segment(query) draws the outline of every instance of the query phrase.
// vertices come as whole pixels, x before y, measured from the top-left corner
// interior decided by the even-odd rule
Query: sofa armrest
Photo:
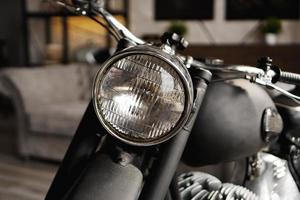
[[[14,109],[15,115],[16,130],[17,148],[19,154],[24,157],[27,157],[29,153],[27,135],[28,137],[29,129],[28,122],[28,118],[25,111],[22,97],[19,91],[11,81],[7,77],[2,74],[0,76],[0,94],[6,96],[4,97],[8,97],[11,101]]]
[[[90,91],[87,85],[89,81],[87,67],[83,65],[75,65],[70,66],[57,66],[33,68],[8,68],[0,71],[0,93],[8,97],[11,101],[15,112],[16,122],[17,144],[19,154],[26,157],[30,154],[30,135],[31,133],[29,119],[30,114],[37,108],[41,108],[45,105],[63,103],[80,100],[85,92]]]

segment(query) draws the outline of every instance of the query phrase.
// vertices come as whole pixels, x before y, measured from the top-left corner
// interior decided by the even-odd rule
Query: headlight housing
[[[95,79],[93,90],[93,101],[96,113],[100,121],[109,133],[127,143],[135,145],[145,146],[157,144],[167,140],[176,134],[187,120],[191,110],[193,96],[192,83],[188,72],[184,65],[174,56],[172,56],[154,47],[144,45],[131,48],[121,52],[111,58],[102,66]]]

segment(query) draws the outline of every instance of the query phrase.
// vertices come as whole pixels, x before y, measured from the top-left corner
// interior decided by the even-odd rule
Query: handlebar
[[[209,65],[200,61],[194,60],[191,58],[184,60],[187,62],[189,59],[189,65],[193,67],[199,68],[203,68],[211,71],[224,72],[243,74],[245,76],[236,76],[232,78],[226,79],[221,80],[228,80],[240,78],[244,78],[254,83],[267,87],[267,88],[276,90],[295,101],[296,103],[300,104],[300,97],[293,94],[281,88],[274,84],[279,81],[300,86],[300,74],[293,73],[291,72],[281,71],[279,67],[271,66],[267,68],[263,69],[257,67],[242,65]]]
[[[279,81],[287,83],[294,84],[300,86],[300,74],[293,73],[291,72],[282,71],[281,70],[280,75]]]
[[[282,71],[277,67],[272,65],[272,59],[267,57],[259,60],[259,67],[255,67],[242,65],[214,65],[201,62],[193,59],[192,57],[179,55],[177,53],[177,57],[184,62],[187,67],[192,67],[204,69],[212,71],[239,73],[239,76],[234,77],[230,79],[240,78],[244,78],[253,82],[265,86],[269,88],[278,90],[285,95],[300,102],[300,97],[294,95],[274,85],[278,81],[285,82],[291,84],[295,84],[300,86],[300,74]],[[103,5],[96,0],[90,1],[80,0],[81,6],[76,6],[69,4],[64,0],[53,0],[55,1],[73,12],[83,15],[87,15],[88,16],[109,30],[110,33],[119,41],[122,39],[126,39],[137,45],[146,43],[142,40],[134,35],[125,27],[120,23],[108,12],[103,8]],[[101,22],[91,16],[96,15],[101,17],[106,23],[105,25]]]
[[[196,60],[192,60],[190,63],[192,66],[209,70],[214,71],[223,72],[240,73],[244,73],[250,75],[255,75],[257,79],[258,78],[264,78],[265,81],[267,77],[272,83],[280,82],[283,82],[300,86],[300,74],[280,70],[278,67],[274,68],[270,68],[269,70],[264,70],[257,67],[244,65],[209,65],[200,61]]]

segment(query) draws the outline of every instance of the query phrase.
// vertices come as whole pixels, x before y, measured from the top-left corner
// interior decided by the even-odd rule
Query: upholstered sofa
[[[69,65],[45,66],[30,68],[8,68],[0,71],[0,94],[7,96],[11,99],[15,116],[16,133],[11,133],[16,135],[18,153],[25,158],[30,157],[36,157],[53,160],[61,160],[86,108],[91,97],[91,88],[94,76],[97,70],[97,67],[84,64],[71,64]]]

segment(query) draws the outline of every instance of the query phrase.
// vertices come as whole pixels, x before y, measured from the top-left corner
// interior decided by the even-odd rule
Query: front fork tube
[[[84,115],[74,136],[70,144],[62,162],[58,171],[54,179],[46,196],[45,200],[59,200],[63,198],[78,178],[78,176],[83,170],[86,166],[86,164],[94,153],[101,139],[102,135],[106,133],[106,130],[101,126],[95,113],[93,107],[92,102],[90,102]]]
[[[150,170],[150,174],[146,178],[145,183],[140,196],[139,200],[160,200],[164,199],[167,193],[170,184],[174,175],[183,152],[191,131],[196,119],[199,110],[204,96],[206,91],[208,82],[210,81],[211,73],[205,70],[205,71],[198,69],[198,73],[194,75],[193,79],[196,97],[194,103],[190,117],[188,121],[179,133],[173,138],[169,141],[162,145],[159,153],[158,158],[153,165]],[[201,75],[201,73],[205,73],[206,77],[210,77],[204,79]]]

